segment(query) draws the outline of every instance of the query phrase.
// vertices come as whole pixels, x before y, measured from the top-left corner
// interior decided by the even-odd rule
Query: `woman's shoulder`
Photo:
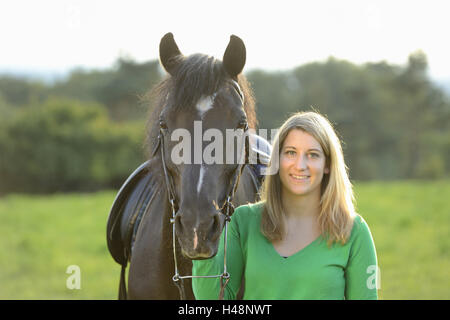
[[[367,236],[367,235],[371,237],[371,234],[370,229],[365,219],[358,213],[354,213],[353,218],[353,225],[350,238],[352,239],[356,239],[358,238]]]
[[[366,221],[360,214],[355,212],[353,216],[354,223],[352,227],[357,229],[363,227],[368,226]]]
[[[261,212],[264,206],[265,201],[260,201],[258,202],[252,203],[248,203],[244,205],[242,205],[236,208],[234,214],[242,215],[251,214],[257,214]]]
[[[233,217],[237,218],[238,220],[243,221],[251,220],[255,218],[259,218],[261,215],[262,210],[264,206],[264,202],[263,201],[259,201],[259,202],[252,203],[248,203],[244,205],[242,205],[236,208],[233,214]]]
[[[230,230],[241,236],[245,238],[245,235],[250,233],[254,230],[259,230],[258,226],[259,226],[261,214],[263,205],[260,201],[255,203],[248,203],[244,205],[237,207],[231,217]]]

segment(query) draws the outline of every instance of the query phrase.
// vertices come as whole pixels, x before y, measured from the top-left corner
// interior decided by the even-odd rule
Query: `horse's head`
[[[248,127],[254,128],[255,122],[254,106],[246,80],[241,74],[245,63],[246,53],[244,44],[240,38],[232,36],[221,61],[211,57],[199,54],[187,56],[182,55],[170,32],[162,38],[160,45],[160,61],[170,76],[159,85],[159,133],[163,142],[160,146],[160,155],[167,169],[167,175],[172,182],[177,210],[175,222],[176,232],[182,252],[188,259],[199,259],[213,257],[217,252],[219,239],[224,225],[225,217],[221,212],[232,187],[235,178],[242,165],[242,157],[246,145],[242,133]]]

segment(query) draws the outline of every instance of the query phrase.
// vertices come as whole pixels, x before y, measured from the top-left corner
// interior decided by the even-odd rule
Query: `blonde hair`
[[[348,169],[345,164],[341,143],[329,121],[323,116],[316,112],[300,112],[293,115],[281,126],[274,140],[271,164],[275,161],[274,157],[279,157],[285,139],[290,131],[294,129],[300,129],[314,137],[320,143],[326,158],[326,165],[329,169],[329,174],[324,174],[321,184],[320,212],[318,219],[321,234],[326,237],[328,245],[340,242],[344,245],[350,236],[355,214],[353,192],[351,183],[348,177]],[[281,194],[281,183],[279,172],[275,174],[266,176],[262,188],[261,201],[265,203],[262,213],[261,230],[265,237],[272,241],[281,240],[285,233],[283,222],[284,212]]]

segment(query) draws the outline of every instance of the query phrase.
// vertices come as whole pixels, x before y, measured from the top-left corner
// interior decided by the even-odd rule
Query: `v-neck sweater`
[[[327,300],[354,299],[377,299],[376,281],[378,274],[376,251],[373,239],[367,223],[359,214],[355,215],[350,237],[345,244],[335,243],[329,247],[325,238],[321,235],[305,247],[287,258],[281,256],[275,249],[273,245],[260,231],[261,215],[264,202],[240,206],[236,209],[228,226],[227,267],[230,277],[224,293],[224,299],[235,299],[241,285],[241,279],[245,278],[245,290],[243,299],[256,300],[323,299]],[[192,272],[193,276],[208,275],[217,275],[222,273],[224,268],[224,231],[221,236],[217,255],[212,258],[203,260],[194,260]],[[220,278],[192,278],[192,287],[196,299],[217,299],[220,291]]]

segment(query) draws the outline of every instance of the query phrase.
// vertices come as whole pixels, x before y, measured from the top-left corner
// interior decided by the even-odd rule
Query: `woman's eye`
[[[291,157],[295,156],[296,154],[296,152],[292,150],[289,150],[285,152],[285,154]]]
[[[318,158],[321,156],[317,153],[311,153],[308,155],[312,158]]]

